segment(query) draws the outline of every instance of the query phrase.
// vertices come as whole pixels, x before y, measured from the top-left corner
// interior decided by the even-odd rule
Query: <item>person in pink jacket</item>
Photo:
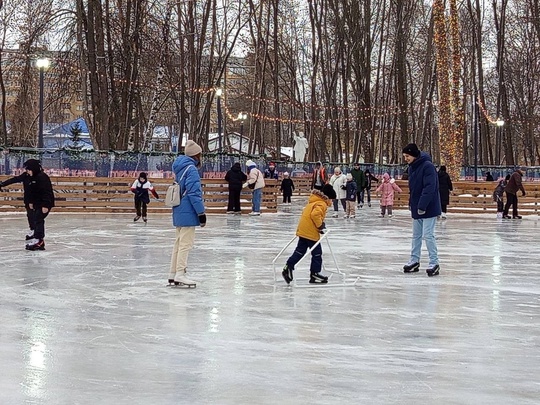
[[[395,179],[391,178],[388,173],[384,173],[383,178],[381,183],[376,190],[377,193],[381,193],[381,213],[380,217],[384,217],[387,211],[388,213],[388,217],[393,217],[392,211],[395,192],[401,193],[402,191],[399,186],[395,183]]]

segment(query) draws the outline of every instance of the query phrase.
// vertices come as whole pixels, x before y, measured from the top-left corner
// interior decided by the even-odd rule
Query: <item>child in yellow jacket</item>
[[[288,259],[282,271],[282,275],[288,285],[293,279],[293,273],[294,267],[302,258],[305,254],[308,248],[312,248],[320,239],[320,235],[324,232],[325,226],[324,222],[328,207],[332,206],[332,200],[336,198],[336,194],[332,186],[327,184],[320,190],[314,189],[311,194],[308,203],[304,209],[298,225],[296,234],[299,238],[298,243],[293,254]],[[327,283],[329,278],[320,274],[322,267],[322,249],[320,243],[316,247],[311,250],[310,283]]]

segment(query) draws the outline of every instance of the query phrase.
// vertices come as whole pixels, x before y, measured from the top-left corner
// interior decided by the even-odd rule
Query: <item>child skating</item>
[[[159,197],[150,181],[147,180],[147,175],[145,172],[141,172],[138,179],[134,181],[131,187],[131,191],[134,193],[134,202],[136,211],[136,215],[134,219],[134,222],[138,221],[142,216],[144,222],[147,222],[147,205],[150,203],[149,190],[157,200]]]
[[[294,188],[295,189],[293,180],[289,177],[289,173],[288,172],[284,172],[283,174],[283,178],[280,186],[280,190],[283,194],[283,204],[286,205],[291,205],[291,199],[293,192]]]
[[[311,252],[310,278],[309,283],[328,283],[328,277],[320,274],[322,267],[322,249],[320,243],[314,248],[313,247],[319,240],[325,228],[324,222],[327,210],[332,204],[332,200],[336,198],[336,194],[332,186],[328,184],[323,186],[322,190],[312,190],[308,203],[304,209],[301,216],[296,233],[299,239],[294,252],[287,261],[282,271],[282,275],[288,285],[293,279],[293,275],[294,267],[302,258],[309,248],[313,248]]]
[[[346,211],[345,218],[355,218],[356,208],[355,204],[357,193],[357,185],[351,173],[348,173],[346,176],[347,181],[346,182]]]
[[[381,183],[376,190],[377,193],[381,193],[381,212],[380,217],[384,217],[387,212],[390,219],[393,215],[394,192],[400,193],[402,191],[399,186],[395,183],[395,179],[391,178],[388,173],[384,173],[383,178]]]

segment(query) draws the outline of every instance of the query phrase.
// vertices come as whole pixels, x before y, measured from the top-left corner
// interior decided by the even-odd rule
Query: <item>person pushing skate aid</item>
[[[322,249],[319,241],[322,235],[325,231],[325,219],[328,207],[332,206],[332,200],[336,198],[336,194],[332,186],[327,184],[320,190],[312,190],[308,203],[303,211],[297,227],[296,236],[298,236],[298,243],[293,253],[286,262],[282,272],[282,276],[289,285],[293,279],[293,273],[295,265],[303,258],[309,248],[311,250],[310,283],[317,283],[326,284],[328,281],[328,277],[321,274],[322,264]]]

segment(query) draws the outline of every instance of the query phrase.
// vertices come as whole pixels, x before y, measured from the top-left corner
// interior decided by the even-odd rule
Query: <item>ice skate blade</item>
[[[190,284],[192,283],[187,284],[189,283],[174,282],[174,284],[168,284],[167,286],[175,288],[183,288],[185,289],[196,288],[196,283]]]

